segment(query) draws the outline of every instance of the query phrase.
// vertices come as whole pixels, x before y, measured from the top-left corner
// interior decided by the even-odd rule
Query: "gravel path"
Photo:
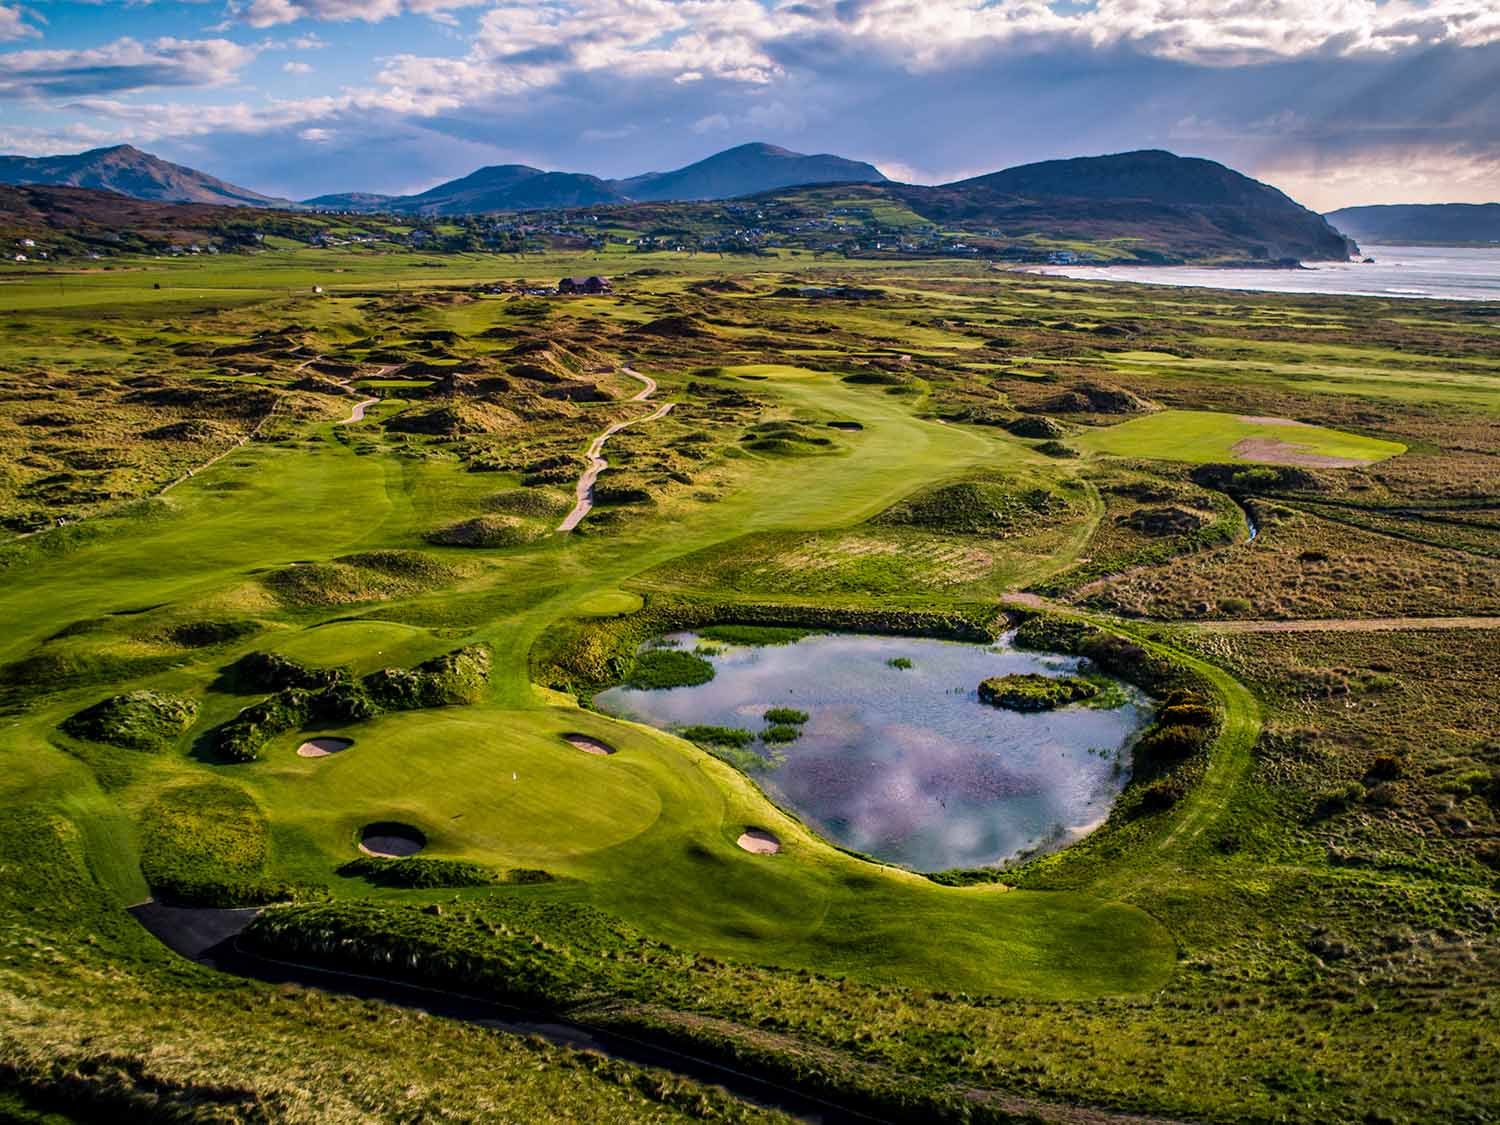
[[[648,415],[612,424],[592,441],[586,453],[589,463],[576,486],[576,503],[556,529],[560,532],[572,531],[592,509],[594,484],[602,471],[608,466],[608,462],[602,455],[603,447],[609,437],[630,426],[659,419],[669,412],[677,404],[665,403]],[[657,389],[656,380],[623,366],[622,372],[642,382],[645,387],[628,401],[645,402]]]

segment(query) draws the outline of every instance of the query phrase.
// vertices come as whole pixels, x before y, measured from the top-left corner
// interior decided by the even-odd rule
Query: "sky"
[[[871,161],[893,179],[936,184],[1036,160],[1154,147],[1219,160],[1278,187],[1319,211],[1358,203],[1500,201],[1500,0],[200,0],[0,0],[0,152],[42,155],[127,143],[265,194],[297,198],[342,191],[413,192],[488,164],[515,163],[615,177],[677,167],[737,143],[759,141]]]

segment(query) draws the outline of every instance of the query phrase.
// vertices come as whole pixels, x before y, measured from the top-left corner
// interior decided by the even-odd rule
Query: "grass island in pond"
[[[607,710],[672,730],[700,742],[753,773],[771,795],[835,842],[883,860],[927,871],[992,864],[1075,838],[1103,819],[1128,777],[1128,745],[1148,714],[1144,696],[1121,688],[1115,709],[1060,706],[1046,714],[1009,713],[982,704],[974,685],[988,676],[1018,675],[1061,685],[1075,683],[1076,660],[990,646],[917,638],[833,634],[772,646],[729,646],[705,658],[714,667],[711,681],[649,690],[626,685],[601,693],[595,701]],[[681,633],[673,651],[694,649],[699,637]],[[909,670],[890,666],[897,653],[912,661]]]

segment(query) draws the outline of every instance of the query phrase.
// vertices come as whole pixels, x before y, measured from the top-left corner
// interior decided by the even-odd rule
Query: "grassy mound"
[[[475,702],[488,682],[492,655],[484,645],[470,645],[424,662],[412,669],[386,668],[355,681],[345,669],[310,670],[275,654],[252,654],[251,671],[266,669],[267,683],[294,683],[246,709],[214,731],[212,742],[216,755],[223,761],[244,763],[258,759],[261,748],[274,736],[314,722],[345,723],[367,720],[384,711],[401,711]]]
[[[459,437],[498,433],[513,429],[520,425],[520,419],[511,411],[486,403],[466,401],[395,415],[384,423],[386,429],[393,432],[444,437]]]
[[[1015,482],[996,479],[964,481],[921,491],[878,514],[869,522],[878,526],[905,526],[931,531],[1001,538],[1033,532],[1069,514],[1074,505],[1058,491],[1042,487],[1019,488]]]
[[[61,728],[72,737],[135,750],[155,751],[165,749],[192,725],[198,714],[198,704],[194,701],[150,690],[138,690],[104,700],[65,720]]]
[[[460,576],[460,571],[422,553],[414,551],[377,551],[343,556],[324,563],[299,563],[273,571],[260,577],[261,584],[286,605],[298,607],[330,607],[414,595],[449,584]]]
[[[168,643],[185,648],[207,648],[230,644],[254,635],[262,630],[261,623],[251,620],[185,621],[169,626],[160,632],[159,637]]]
[[[1051,710],[1091,698],[1098,693],[1098,687],[1089,681],[1074,677],[1055,678],[1036,673],[1021,673],[989,678],[979,683],[978,692],[981,701],[996,707],[1023,712],[1035,712]]]
[[[154,893],[161,899],[179,904],[220,907],[255,905],[294,897],[296,889],[287,884],[271,882],[264,877],[270,856],[270,833],[266,815],[244,789],[219,781],[183,784],[167,790],[145,809],[140,822],[141,870]]]
[[[514,515],[486,515],[466,520],[426,533],[427,541],[436,545],[485,548],[517,546],[532,542],[541,536],[541,531]]]
[[[529,518],[546,519],[566,513],[572,505],[571,499],[558,490],[542,487],[533,487],[499,493],[484,500],[482,505],[491,511]]]

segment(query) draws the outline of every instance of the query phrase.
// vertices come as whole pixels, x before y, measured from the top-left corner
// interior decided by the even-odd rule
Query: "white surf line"
[[[603,446],[609,437],[630,426],[658,419],[668,413],[676,404],[664,403],[649,415],[612,424],[592,441],[586,453],[589,464],[577,483],[575,505],[556,529],[560,532],[568,532],[575,528],[593,507],[593,489],[598,476],[609,464],[602,454]],[[621,371],[645,384],[643,389],[628,401],[646,401],[658,388],[655,380],[628,367],[622,367]]]

